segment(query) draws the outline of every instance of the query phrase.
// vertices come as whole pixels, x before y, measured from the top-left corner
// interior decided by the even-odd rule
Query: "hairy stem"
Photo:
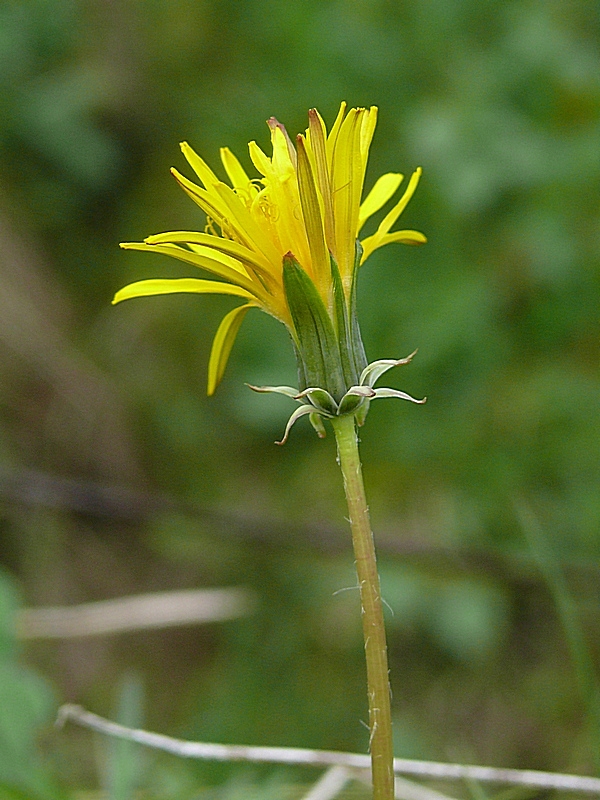
[[[363,481],[354,418],[350,416],[341,416],[332,420],[337,442],[339,462],[342,471],[349,514],[361,601],[367,673],[369,712],[370,746],[374,800],[391,800],[394,796],[393,750],[387,651],[380,587],[375,551]]]

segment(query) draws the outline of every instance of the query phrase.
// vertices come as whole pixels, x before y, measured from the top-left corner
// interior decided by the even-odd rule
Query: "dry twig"
[[[250,613],[254,604],[254,598],[249,591],[237,587],[153,593],[101,601],[73,606],[23,609],[17,615],[17,632],[20,639],[67,638],[116,633],[126,631],[219,621],[240,617]]]
[[[76,705],[63,705],[59,711],[57,724],[62,725],[68,720],[101,733],[136,742],[143,745],[169,752],[182,757],[219,761],[242,761],[260,763],[281,763],[314,766],[341,766],[349,769],[370,770],[370,756],[361,754],[296,748],[231,745],[185,741],[142,730],[131,729],[98,716]],[[519,770],[395,758],[394,771],[398,774],[408,774],[428,779],[445,780],[469,780],[577,792],[600,795],[600,778],[529,770]]]
[[[351,772],[345,766],[330,766],[319,779],[303,797],[302,800],[332,800],[338,795],[353,776]]]

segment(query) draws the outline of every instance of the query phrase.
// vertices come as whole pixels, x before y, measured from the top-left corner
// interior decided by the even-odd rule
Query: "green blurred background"
[[[429,237],[426,248],[388,247],[375,253],[361,275],[359,310],[368,357],[401,357],[419,347],[414,364],[391,373],[390,384],[429,399],[424,408],[389,401],[374,404],[362,436],[363,461],[387,602],[397,755],[593,774],[600,769],[600,722],[594,673],[600,653],[599,339],[600,7],[596,0],[331,0],[3,0],[0,7],[0,541],[3,570],[0,586],[0,792],[1,798],[82,796],[102,785],[108,797],[211,798],[296,796],[316,776],[305,771],[184,763],[171,756],[108,751],[83,730],[50,728],[58,703],[69,701],[173,735],[215,741],[363,750],[369,743],[357,593],[333,593],[356,581],[332,436],[322,442],[300,421],[285,448],[274,447],[291,409],[286,399],[252,395],[243,383],[295,383],[293,355],[283,328],[258,311],[247,316],[217,396],[204,397],[210,340],[231,298],[175,296],[109,306],[112,294],[130,280],[194,274],[163,257],[120,251],[116,244],[165,230],[204,229],[203,217],[168,175],[171,164],[187,171],[177,143],[185,138],[218,170],[218,148],[227,144],[250,170],[247,141],[268,147],[267,117],[275,114],[293,133],[305,129],[308,108],[316,106],[331,124],[341,100],[381,108],[366,185],[383,172],[424,168],[424,177],[401,222]],[[149,591],[211,586],[248,586],[259,598],[253,616],[207,626],[15,645],[13,618],[18,606],[67,605]],[[478,787],[453,787],[449,792],[482,798]]]

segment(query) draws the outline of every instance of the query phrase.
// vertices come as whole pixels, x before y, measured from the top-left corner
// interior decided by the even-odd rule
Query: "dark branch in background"
[[[159,493],[151,493],[87,481],[61,477],[34,470],[22,469],[13,471],[0,471],[0,499],[23,504],[61,510],[96,518],[122,522],[141,523],[158,514],[179,513],[218,528],[220,532],[254,541],[307,543],[318,549],[335,552],[348,549],[348,537],[345,530],[324,524],[298,524],[212,508]],[[390,536],[387,549],[402,552],[430,552],[431,548],[414,542],[395,542]]]
[[[120,487],[102,485],[98,483],[61,477],[34,470],[25,469],[12,471],[0,471],[0,498],[29,505],[63,510],[99,518],[107,518],[119,521],[140,521],[158,512],[183,510],[184,504],[174,501],[163,495],[145,493]]]
[[[0,469],[0,499],[9,502],[60,510],[89,517],[127,523],[142,523],[159,514],[181,514],[218,529],[219,534],[256,542],[289,546],[307,545],[322,551],[332,553],[348,550],[348,538],[346,530],[323,523],[302,523],[298,524],[205,506],[161,493],[154,493],[54,475],[32,469],[4,470]],[[404,531],[390,529],[378,532],[378,546],[381,551],[393,554],[442,557],[462,569],[478,569],[502,575],[519,573],[519,577],[530,582],[539,580],[531,572],[526,558],[515,559],[501,554],[473,548],[447,548],[408,537]],[[566,566],[594,569],[594,565],[571,565]]]
[[[218,527],[220,531],[247,539],[268,541],[292,539],[308,541],[312,545],[324,550],[338,550],[347,547],[347,538],[344,531],[322,525],[292,525],[287,521],[280,522],[243,514],[214,509],[159,493],[151,493],[87,481],[61,477],[34,470],[0,471],[0,499],[23,504],[61,510],[96,518],[121,522],[141,523],[158,514],[179,513],[196,519],[200,522]]]

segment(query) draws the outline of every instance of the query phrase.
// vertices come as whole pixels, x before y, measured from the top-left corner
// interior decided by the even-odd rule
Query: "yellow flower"
[[[323,373],[315,368],[310,335],[303,327],[303,303],[310,305],[309,318],[319,317],[316,338],[324,325],[342,350],[336,357],[341,377],[328,384],[326,379],[317,385],[326,387],[337,400],[356,380],[366,363],[353,307],[357,267],[376,249],[388,243],[423,244],[426,236],[414,230],[389,231],[413,195],[422,172],[415,170],[402,196],[383,219],[374,234],[356,244],[364,222],[385,205],[396,192],[404,176],[391,172],[380,177],[361,204],[369,149],[376,124],[377,108],[347,110],[343,102],[329,134],[317,110],[309,111],[309,128],[292,143],[283,125],[272,117],[269,121],[273,154],[270,159],[253,140],[249,145],[250,157],[261,178],[250,178],[229,148],[221,148],[221,159],[231,186],[220,180],[186,142],[180,147],[202,185],[197,185],[173,169],[177,182],[205,213],[207,220],[204,232],[179,231],[152,235],[142,243],[123,243],[122,248],[167,254],[210,273],[220,280],[187,278],[145,280],[130,284],[115,294],[114,303],[134,297],[182,292],[228,294],[244,298],[247,302],[225,315],[217,331],[209,360],[208,395],[213,393],[221,379],[237,332],[248,309],[258,307],[285,323],[294,341],[306,389]],[[348,358],[341,339],[353,340]],[[318,344],[326,350],[325,371],[331,342]]]

